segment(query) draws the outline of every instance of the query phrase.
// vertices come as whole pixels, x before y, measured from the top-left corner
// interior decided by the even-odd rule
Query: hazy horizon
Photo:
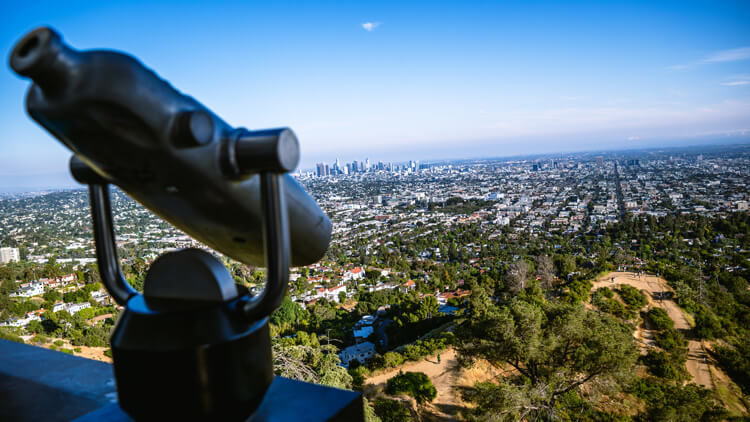
[[[66,42],[79,49],[109,48],[132,54],[184,93],[197,99],[232,125],[255,129],[288,125],[299,135],[302,153],[301,168],[312,168],[316,162],[369,158],[373,161],[454,159],[637,148],[750,142],[750,3],[725,1],[658,3],[641,1],[625,4],[537,1],[519,3],[431,2],[386,2],[350,4],[277,2],[267,4],[221,1],[207,5],[181,2],[128,0],[117,4],[71,5],[46,2],[4,4],[0,20],[0,49],[6,58],[15,42],[32,28],[47,24],[59,30]],[[26,115],[23,104],[29,82],[14,75],[6,65],[0,75],[0,125],[4,130],[0,145],[0,191],[77,186],[66,173],[70,153]]]
[[[383,158],[377,158],[377,156],[331,157],[319,161],[331,165],[337,158],[344,162],[359,161],[369,158],[373,164],[379,161],[397,163],[405,163],[411,160],[422,162],[430,162],[476,160],[534,159],[538,157],[577,154],[594,154],[625,153],[629,152],[669,150],[733,147],[734,146],[745,146],[750,147],[750,138],[736,138],[734,142],[725,138],[711,142],[707,142],[693,144],[682,141],[655,145],[631,146],[627,145],[619,148],[609,148],[550,151],[544,152],[513,153],[484,156],[469,154],[450,156],[429,155],[403,156],[391,159]],[[4,179],[0,179],[0,194],[14,194],[71,189],[85,189],[83,185],[75,181],[66,169],[65,171],[50,173],[43,173],[30,176],[23,176],[24,181],[34,181],[36,183],[6,184]],[[308,166],[301,165],[293,172],[304,171],[315,172],[315,164]]]

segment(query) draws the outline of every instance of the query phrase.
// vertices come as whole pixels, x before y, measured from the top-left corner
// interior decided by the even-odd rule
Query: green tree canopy
[[[393,395],[404,393],[414,397],[418,403],[423,403],[433,401],[437,395],[437,392],[431,381],[427,375],[421,372],[407,372],[405,373],[400,371],[397,375],[387,380],[386,393]]]
[[[477,389],[490,390],[474,397],[480,402],[476,412],[517,420],[527,418],[531,420],[551,414],[564,394],[578,390],[585,383],[589,391],[606,384],[615,385],[629,377],[638,356],[630,328],[610,317],[586,310],[583,306],[552,303],[530,303],[515,298],[508,306],[494,306],[483,315],[468,320],[459,331],[459,351],[463,359],[484,358],[494,364],[508,364],[519,373],[516,377],[498,379],[499,384],[489,383],[478,385]]]

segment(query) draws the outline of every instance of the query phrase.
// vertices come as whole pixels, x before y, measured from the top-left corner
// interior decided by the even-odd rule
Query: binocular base
[[[120,318],[111,339],[114,368],[120,406],[136,420],[244,420],[258,407],[273,379],[273,368],[268,317],[251,324],[238,324],[229,304],[221,303],[182,311],[164,310],[149,305],[142,295],[132,297]]]

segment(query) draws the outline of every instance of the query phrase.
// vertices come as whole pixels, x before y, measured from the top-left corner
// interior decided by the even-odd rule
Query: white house
[[[365,363],[367,359],[371,358],[375,353],[375,345],[370,342],[363,342],[343,349],[339,356],[344,367],[348,368],[351,361],[356,360],[361,363]]]
[[[363,278],[365,274],[365,272],[361,267],[357,267],[353,269],[346,271],[343,276],[343,280],[346,281],[355,280],[359,280]]]
[[[316,289],[316,293],[313,297],[320,298],[324,298],[328,300],[328,301],[332,301],[338,303],[339,301],[339,293],[342,292],[346,293],[347,289],[345,285],[341,284],[343,285],[336,286],[329,288],[321,287]]]
[[[17,292],[11,294],[10,297],[29,297],[36,296],[44,294],[44,285],[39,282],[32,282],[25,286],[20,288]]]
[[[0,323],[0,326],[23,327],[27,326],[31,321],[41,321],[40,316],[33,312],[27,313],[25,318],[11,318],[4,322]]]
[[[60,303],[53,306],[53,312],[58,312],[64,310],[68,311],[71,315],[76,313],[83,309],[90,308],[91,304],[88,302],[83,302],[81,303]]]

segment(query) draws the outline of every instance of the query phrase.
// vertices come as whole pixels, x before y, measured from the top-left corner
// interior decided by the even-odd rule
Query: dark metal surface
[[[29,114],[104,179],[118,186],[149,209],[200,241],[233,258],[252,265],[262,265],[264,260],[259,170],[285,172],[298,161],[298,147],[292,133],[288,130],[252,131],[232,127],[194,99],[179,92],[131,56],[111,51],[79,51],[67,46],[56,32],[48,28],[40,28],[31,32],[16,44],[10,57],[10,66],[19,75],[31,78],[33,82],[27,94],[26,105]],[[331,232],[331,222],[314,201],[289,175],[282,175],[280,179],[289,209],[292,266],[307,265],[319,260],[327,249]],[[226,172],[234,165],[240,172]]]
[[[228,270],[215,258],[209,253],[199,249],[191,248],[167,253],[159,257],[151,264],[144,282],[144,295],[147,300],[160,300],[164,301],[177,299],[191,301],[218,302],[225,302],[237,298],[239,294],[237,286]]]
[[[78,422],[133,422],[132,418],[121,410],[116,400],[112,365],[36,347],[0,340],[0,418],[4,422],[38,421],[53,422],[74,420]],[[363,420],[362,397],[361,393],[332,388],[279,377],[275,377],[258,409],[249,420],[253,422],[346,422]],[[164,420],[177,420],[173,417]]]
[[[120,269],[117,254],[112,218],[109,190],[109,186],[105,184],[90,184],[89,190],[97,258],[100,275],[105,287],[116,302],[121,305],[125,305],[129,299],[138,293],[126,281]]]
[[[261,176],[261,188],[263,203],[264,239],[265,243],[267,278],[263,292],[256,297],[248,298],[243,301],[242,309],[249,320],[264,316],[269,315],[278,307],[283,299],[288,287],[289,269],[289,236],[287,208],[283,191],[283,186],[278,175],[264,172]]]
[[[43,348],[20,344],[0,339],[0,409],[0,421],[44,421],[48,422],[67,421],[86,414],[110,403],[116,402],[116,389],[112,366],[105,363],[81,358]]]
[[[252,324],[243,324],[232,304],[193,303],[181,312],[170,305],[166,310],[147,302],[139,295],[130,300],[113,333],[111,341],[119,402],[124,411],[139,420],[244,420],[258,407],[273,379],[273,371],[269,328],[267,317]]]

